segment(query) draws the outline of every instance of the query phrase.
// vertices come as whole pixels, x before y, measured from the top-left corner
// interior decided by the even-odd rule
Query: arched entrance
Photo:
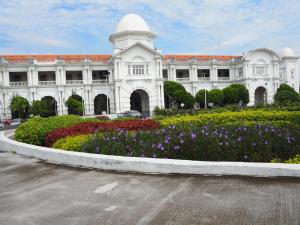
[[[56,116],[57,114],[57,101],[51,96],[46,96],[42,98],[41,101],[46,103],[47,111],[43,113],[42,117],[43,116],[46,117],[52,116]]]
[[[255,91],[255,105],[262,104],[266,104],[267,102],[267,91],[265,87],[259,86],[261,87],[258,87]]]
[[[132,92],[132,93],[130,97],[130,109],[132,110],[136,110],[140,112],[146,116],[148,116],[150,115],[149,102],[149,97],[146,91],[142,90],[143,89],[139,89]]]
[[[105,95],[104,94],[100,94],[96,96],[94,100],[94,114],[99,115],[101,115],[104,111],[109,114],[110,112],[110,102],[109,98]]]
[[[80,96],[76,94],[72,94],[74,95],[70,96],[66,102],[66,106],[68,107],[68,114],[71,114],[78,115],[82,116],[84,111],[84,102],[81,96]]]

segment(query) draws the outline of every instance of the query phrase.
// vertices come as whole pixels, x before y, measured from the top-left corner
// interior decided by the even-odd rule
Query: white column
[[[120,87],[118,86],[116,86],[115,91],[115,101],[116,109],[116,113],[119,113],[120,111]]]
[[[7,87],[9,86],[9,72],[5,70],[7,69],[3,68],[3,85]]]
[[[27,80],[28,86],[32,86],[33,75],[32,68],[33,67],[28,67],[27,74]]]
[[[61,85],[61,68],[59,67],[57,67],[55,73],[55,77],[56,85]]]

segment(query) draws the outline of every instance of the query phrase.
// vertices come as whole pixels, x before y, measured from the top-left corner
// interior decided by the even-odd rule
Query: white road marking
[[[107,208],[105,208],[106,213],[107,212],[110,212],[115,210],[117,207],[118,206],[111,206]]]
[[[110,183],[103,186],[97,188],[94,192],[94,193],[99,194],[105,193],[109,191],[110,191],[117,186],[118,186],[118,182],[112,182],[114,183]]]

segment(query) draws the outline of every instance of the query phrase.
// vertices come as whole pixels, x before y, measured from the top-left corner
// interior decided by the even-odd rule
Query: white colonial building
[[[11,111],[9,107],[11,99],[15,94],[26,98],[30,102],[41,99],[46,97],[52,99],[56,113],[60,115],[69,113],[64,103],[70,96],[75,95],[84,102],[84,115],[100,114],[104,111],[116,113],[131,109],[136,109],[145,113],[151,113],[156,106],[164,108],[164,98],[163,81],[168,80],[176,81],[184,85],[193,96],[201,89],[221,89],[231,84],[236,83],[244,84],[250,92],[250,105],[263,102],[272,103],[273,96],[280,84],[287,83],[299,92],[299,73],[297,65],[298,58],[291,49],[285,47],[279,55],[271,49],[263,48],[252,50],[245,54],[238,56],[222,56],[187,54],[163,55],[159,49],[154,48],[155,35],[140,16],[133,14],[128,14],[121,19],[114,33],[110,35],[109,41],[113,44],[113,55],[0,55],[0,114],[1,118],[11,117]]]

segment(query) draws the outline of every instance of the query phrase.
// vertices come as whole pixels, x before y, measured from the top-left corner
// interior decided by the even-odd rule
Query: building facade
[[[252,50],[245,54],[238,56],[222,56],[186,54],[163,55],[160,50],[154,47],[155,34],[151,31],[146,23],[140,16],[133,14],[128,14],[121,19],[117,26],[115,33],[110,35],[109,40],[113,46],[113,55],[0,55],[0,118],[7,118],[12,116],[9,106],[13,96],[19,95],[27,99],[30,103],[35,100],[40,100],[46,97],[51,99],[55,107],[55,113],[59,115],[67,114],[68,110],[65,103],[70,96],[75,95],[84,103],[84,115],[102,114],[102,112],[117,113],[132,109],[138,110],[149,115],[156,106],[164,108],[164,98],[163,81],[168,80],[180,82],[193,96],[201,89],[222,89],[234,83],[244,84],[248,88],[250,96],[250,105],[261,103],[272,103],[274,94],[281,83],[290,84],[298,93],[299,89],[299,73],[297,65],[298,58],[291,49],[285,47],[279,55],[271,49],[263,48]]]

